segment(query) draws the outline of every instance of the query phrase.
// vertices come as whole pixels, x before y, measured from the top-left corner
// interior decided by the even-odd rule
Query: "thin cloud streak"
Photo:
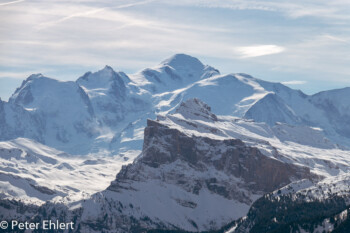
[[[0,6],[4,6],[18,3],[25,1],[26,0],[18,0],[16,1],[8,2],[4,3],[0,3]]]
[[[193,1],[179,0],[174,2],[172,1],[167,1],[168,4],[194,6],[206,8],[216,8],[236,10],[250,10],[265,11],[272,12],[281,13],[290,18],[294,18],[295,19],[305,17],[312,17],[330,19],[344,20],[350,18],[347,11],[343,11],[345,5],[343,1],[337,2],[330,1],[321,3],[315,3],[315,1],[305,1],[283,2],[270,0],[268,1],[264,0],[260,1],[248,0],[197,0]]]
[[[73,18],[84,17],[88,17],[89,15],[93,15],[99,12],[104,11],[108,9],[120,9],[132,7],[134,6],[146,4],[152,2],[156,0],[147,0],[149,1],[144,1],[140,2],[125,4],[119,6],[111,7],[104,7],[91,10],[82,12],[78,12],[64,17],[60,19],[53,21],[40,24],[37,27],[38,30],[47,29],[45,28],[51,27],[59,23],[61,23],[68,20]],[[20,0],[23,1],[25,0]]]
[[[57,24],[73,18],[80,17],[82,17],[97,13],[101,11],[105,10],[105,8],[98,8],[100,9],[96,9],[88,11],[76,13],[62,18],[58,20],[53,21],[40,24],[37,27],[38,30],[41,30],[46,28],[51,27]]]
[[[43,73],[49,72],[51,70],[46,69],[44,70],[32,70],[22,71],[4,72],[0,72],[0,79],[7,78],[19,79],[22,80],[28,77],[32,74]]]

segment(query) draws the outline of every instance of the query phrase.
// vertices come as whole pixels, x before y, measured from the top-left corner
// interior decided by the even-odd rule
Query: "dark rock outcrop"
[[[257,148],[246,146],[241,140],[237,139],[217,140],[204,137],[198,137],[194,136],[190,137],[176,129],[170,128],[161,124],[156,121],[148,120],[145,132],[143,151],[142,156],[138,159],[137,163],[141,163],[154,168],[180,160],[189,164],[194,169],[203,171],[210,167],[236,177],[242,178],[249,189],[256,191],[270,192],[289,183],[294,179],[301,179],[305,178],[312,179],[316,177],[310,173],[309,168],[284,163],[262,154]],[[117,179],[122,179],[127,177],[126,168],[118,174]],[[215,183],[215,178],[207,180],[206,184]]]

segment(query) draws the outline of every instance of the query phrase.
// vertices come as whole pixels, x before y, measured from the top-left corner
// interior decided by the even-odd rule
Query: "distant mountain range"
[[[294,125],[304,125],[323,129],[325,135],[337,143],[348,146],[350,134],[350,104],[347,100],[350,96],[350,88],[322,92],[311,96],[305,94],[298,90],[291,89],[279,83],[272,83],[257,79],[245,74],[238,74],[220,75],[219,71],[212,67],[203,65],[198,59],[184,54],[177,54],[153,68],[147,68],[136,74],[129,76],[122,72],[116,72],[109,66],[95,73],[88,72],[74,82],[64,82],[48,78],[40,74],[32,75],[26,79],[10,98],[8,102],[2,101],[0,105],[0,134],[1,140],[10,140],[20,137],[26,137],[71,154],[85,154],[101,152],[115,154],[132,149],[141,150],[142,144],[142,132],[148,118],[154,118],[157,113],[170,112],[183,101],[192,98],[198,98],[210,105],[216,114],[225,115],[230,115],[267,123],[271,126],[278,122]]]
[[[303,232],[341,231],[347,229],[348,219],[350,155],[350,88],[321,92],[311,96],[277,83],[260,80],[245,74],[221,75],[217,69],[204,65],[196,58],[183,54],[177,54],[154,67],[145,69],[133,75],[117,72],[108,66],[95,73],[88,72],[74,82],[64,82],[48,78],[40,74],[30,75],[7,101],[0,101],[0,218],[7,220],[17,219],[35,222],[49,218],[67,222],[74,221],[78,232],[215,231],[222,232]]]

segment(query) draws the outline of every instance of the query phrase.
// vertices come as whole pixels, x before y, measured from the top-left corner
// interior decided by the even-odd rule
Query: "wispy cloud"
[[[207,64],[214,66],[223,72],[245,72],[267,80],[289,80],[291,85],[301,85],[301,81],[293,79],[300,76],[306,82],[302,87],[314,87],[314,80],[322,80],[329,82],[329,77],[345,82],[350,75],[350,58],[348,54],[350,47],[349,15],[350,3],[345,0],[324,1],[298,0],[291,2],[275,0],[164,0],[160,1],[126,0],[106,0],[98,1],[86,0],[72,1],[46,0],[25,1],[2,0],[7,2],[0,3],[0,10],[0,67],[3,77],[25,78],[28,74],[10,72],[37,71],[44,73],[48,68],[50,76],[61,80],[74,79],[87,70],[95,70],[107,64],[126,72],[132,73],[140,69],[154,65],[163,59],[175,53],[187,53],[197,57]]]
[[[242,58],[256,57],[268,55],[281,53],[281,52],[285,51],[285,48],[280,46],[274,45],[256,45],[254,46],[248,46],[238,47],[234,49],[234,50],[240,54]]]
[[[115,9],[113,10],[127,8],[135,6],[140,5],[146,4],[155,1],[153,0],[147,0],[145,1],[137,2],[133,3],[129,3],[116,6],[108,7],[97,8],[85,11],[80,11],[63,17],[57,20],[47,22],[37,25],[37,29],[39,30],[47,28],[71,19],[73,18],[84,17],[88,17],[109,9]],[[101,16],[97,16],[96,18],[101,18]],[[102,16],[103,18],[103,13]],[[109,18],[104,18],[107,19]]]
[[[291,81],[288,81],[280,82],[285,85],[302,85],[307,83],[307,81],[297,80],[289,80]]]
[[[42,23],[37,26],[37,30],[38,28],[39,30],[47,28],[53,26],[57,24],[73,18],[86,16],[100,12],[104,10],[106,8],[100,8],[96,9],[88,11],[80,12],[69,15],[54,21],[46,22]]]
[[[10,78],[23,80],[24,79],[32,74],[37,73],[42,73],[50,71],[48,70],[29,70],[27,71],[22,71],[4,72],[0,72],[0,78]]]
[[[290,18],[294,18],[311,17],[331,19],[336,19],[340,20],[349,19],[350,17],[345,9],[349,7],[349,3],[345,1],[324,1],[302,0],[293,1],[293,2],[274,0],[204,0],[196,0],[192,1],[182,0],[175,1],[168,1],[169,4],[185,5],[189,5],[201,7],[212,8],[218,8],[236,10],[248,10],[267,11],[272,12],[281,13]]]
[[[2,3],[0,3],[0,6],[4,6],[12,4],[19,3],[24,1],[26,0],[19,0],[15,1],[8,2]]]
[[[341,36],[336,36],[328,34],[324,34],[326,35],[322,35],[321,38],[325,38],[323,39],[328,40],[338,42],[348,43],[349,41],[348,39],[340,37]]]

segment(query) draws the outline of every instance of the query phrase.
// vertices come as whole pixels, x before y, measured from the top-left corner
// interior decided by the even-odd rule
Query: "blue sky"
[[[271,0],[267,1],[235,0],[198,0],[190,1],[178,0],[174,1],[162,0],[129,1],[51,0],[0,0],[0,97],[6,100],[20,83],[32,73],[42,73],[47,76],[61,80],[75,80],[87,71],[97,71],[107,64],[118,70],[128,73],[134,73],[144,68],[153,66],[175,53],[186,53],[199,58],[202,62],[213,66],[223,73],[232,73],[243,72],[268,81],[282,82],[293,88],[300,89],[310,95],[319,91],[350,86],[350,14],[350,1],[344,0],[326,1],[322,0],[284,1]]]

